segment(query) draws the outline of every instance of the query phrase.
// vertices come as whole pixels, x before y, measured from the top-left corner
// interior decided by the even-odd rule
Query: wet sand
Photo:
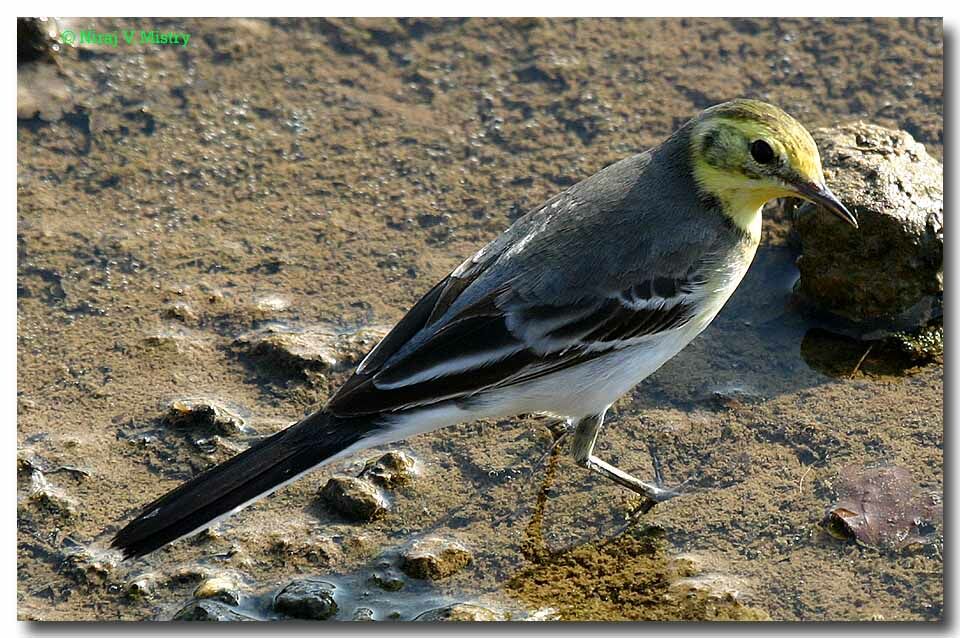
[[[45,116],[18,120],[18,538],[19,618],[54,620],[166,619],[187,602],[200,575],[232,569],[247,585],[244,609],[267,618],[270,596],[296,575],[314,575],[342,583],[344,618],[363,603],[381,617],[409,618],[450,601],[474,601],[509,615],[592,620],[736,617],[790,620],[938,620],[943,614],[942,529],[934,542],[900,552],[836,541],[817,525],[834,498],[833,482],[845,466],[887,463],[908,468],[922,490],[943,493],[943,361],[893,374],[869,356],[838,352],[828,371],[810,363],[810,323],[789,300],[796,273],[784,219],[767,217],[764,244],[744,284],[708,331],[615,407],[599,442],[603,458],[641,476],[652,477],[651,446],[669,483],[693,477],[691,492],[636,518],[634,497],[578,469],[564,453],[541,462],[553,440],[544,418],[465,424],[394,445],[418,458],[419,474],[410,486],[391,492],[392,510],[372,523],[350,523],[317,502],[317,491],[333,473],[357,473],[376,450],[320,470],[204,534],[137,561],[113,565],[97,552],[110,532],[147,501],[248,444],[253,432],[225,435],[168,427],[162,420],[170,400],[209,396],[233,405],[258,435],[274,432],[315,408],[347,377],[348,370],[263,364],[237,344],[238,337],[272,322],[299,329],[326,323],[346,328],[391,325],[435,282],[532,206],[610,163],[656,143],[704,106],[740,95],[776,102],[811,128],[857,119],[907,130],[937,158],[943,158],[943,32],[940,20],[232,20],[74,20],[73,30],[146,28],[192,33],[188,47],[79,47],[60,56],[60,74],[20,67],[20,76]],[[412,539],[429,533],[459,540],[474,552],[471,566],[437,583],[408,579],[398,593],[372,589],[366,578]],[[137,600],[124,595],[125,584],[143,573],[160,574],[153,597]]]

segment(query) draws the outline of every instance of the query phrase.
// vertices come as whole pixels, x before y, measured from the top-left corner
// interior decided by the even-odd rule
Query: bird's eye
[[[758,163],[763,165],[771,163],[775,158],[775,153],[769,143],[761,139],[762,140],[756,140],[750,144],[750,152],[753,159]]]

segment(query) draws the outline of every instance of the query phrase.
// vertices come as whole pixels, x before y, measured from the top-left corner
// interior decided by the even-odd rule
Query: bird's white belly
[[[600,413],[683,349],[703,328],[698,326],[691,325],[662,335],[653,341],[619,350],[568,369],[512,388],[501,398],[495,409],[503,414],[544,412],[564,417],[584,417]]]

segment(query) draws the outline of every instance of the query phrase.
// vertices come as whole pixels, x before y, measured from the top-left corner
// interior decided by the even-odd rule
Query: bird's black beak
[[[797,194],[813,203],[826,209],[853,226],[855,228],[859,228],[858,220],[855,214],[848,210],[843,204],[830,190],[825,184],[821,185],[814,183],[807,183],[797,186]]]

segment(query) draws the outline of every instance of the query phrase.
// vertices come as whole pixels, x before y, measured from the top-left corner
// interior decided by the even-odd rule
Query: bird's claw
[[[689,490],[685,489],[695,480],[696,475],[692,475],[680,483],[669,487],[663,486],[662,478],[658,476],[652,493],[647,496],[658,503],[668,500],[686,493]]]

